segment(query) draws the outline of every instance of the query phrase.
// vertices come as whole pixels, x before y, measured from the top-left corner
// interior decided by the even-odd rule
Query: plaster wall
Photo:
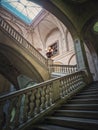
[[[29,25],[26,24],[22,21],[14,16],[10,13],[9,13],[4,9],[1,8],[1,9],[0,13],[3,18],[12,26],[31,44],[44,56],[46,57],[46,51],[47,47],[51,45],[56,42],[58,42],[58,46],[59,50],[58,55],[57,55],[51,58],[54,60],[54,64],[56,62],[61,62],[63,64],[67,64],[65,65],[72,64],[76,64],[75,54],[74,50],[74,46],[72,38],[70,33],[64,25],[54,16],[48,12],[45,12],[46,14],[41,21],[34,26],[33,24]],[[37,21],[36,19],[35,24]]]

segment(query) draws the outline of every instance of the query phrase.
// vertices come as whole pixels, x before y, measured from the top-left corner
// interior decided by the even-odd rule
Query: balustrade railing
[[[34,86],[30,86],[30,87],[20,90],[17,91],[10,94],[5,95],[0,97],[0,129],[3,130],[15,130],[17,127],[17,130],[26,123],[27,123],[32,120],[32,121],[38,116],[40,116],[40,114],[45,112],[53,106],[57,104],[57,102],[63,99],[65,99],[79,88],[82,87],[84,87],[86,84],[84,79],[85,75],[86,74],[82,71],[81,71],[69,75],[54,79],[47,81],[43,83],[38,84]]]
[[[45,65],[47,65],[47,59],[38,52],[25,38],[19,33],[17,32],[19,31],[17,31],[7,22],[1,17],[0,18],[0,26],[5,32],[6,30],[6,32],[8,35],[9,36],[15,40],[17,44],[22,46],[23,47],[28,50],[28,54],[29,53],[36,57],[39,61]]]
[[[50,65],[50,71],[53,72],[60,73],[69,74],[73,73],[77,71],[77,65]]]

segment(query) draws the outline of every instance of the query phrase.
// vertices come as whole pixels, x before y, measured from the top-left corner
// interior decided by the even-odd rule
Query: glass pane
[[[25,0],[1,0],[0,2],[0,6],[4,7],[5,8],[11,12],[15,15],[19,17],[21,19],[28,24],[32,23],[33,19],[37,16],[42,9],[40,6],[32,2]]]
[[[94,31],[97,32],[98,32],[98,22],[96,22],[93,27]]]

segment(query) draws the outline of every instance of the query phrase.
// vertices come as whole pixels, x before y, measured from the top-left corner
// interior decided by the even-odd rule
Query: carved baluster
[[[65,94],[67,95],[68,94],[67,87],[67,77],[65,77],[64,80],[66,81],[65,84],[66,88],[65,86]]]
[[[53,89],[52,85],[54,84],[50,84],[49,91],[50,89],[50,99],[49,97],[50,101],[50,105],[54,104],[53,103]]]
[[[3,29],[4,28],[6,31],[7,23],[4,23]]]
[[[23,94],[21,95],[21,99],[20,112],[20,119],[19,119],[22,124],[23,120],[24,115],[23,117],[24,108],[25,98],[25,94]]]
[[[17,36],[17,41],[19,42],[20,35],[18,33]]]
[[[27,121],[28,117],[28,94],[27,93],[23,94],[25,95],[24,98],[24,103],[23,116],[23,122]]]
[[[5,29],[8,33],[8,25],[6,23],[6,27]]]
[[[63,82],[63,88],[62,93],[63,91],[63,97],[65,97],[66,93],[66,82],[64,77]]]
[[[74,85],[74,89],[76,89],[77,85],[77,79],[76,74],[73,74],[73,78],[74,82],[73,80]]]
[[[68,96],[69,90],[69,78],[68,80],[69,77],[67,75],[66,80],[66,90]]]
[[[22,38],[19,34],[19,40],[18,40],[21,45],[22,42]]]
[[[35,106],[36,105],[35,102],[35,92],[37,91],[33,90],[31,91],[30,102],[30,106],[29,117],[33,117],[34,116],[34,112]]]
[[[70,83],[71,89],[69,90],[73,91],[73,80],[71,74],[70,77]]]
[[[70,79],[71,91],[73,91],[73,80],[72,75],[70,75]]]
[[[50,84],[48,84],[48,106],[50,106]]]
[[[45,87],[44,87],[42,88],[41,89],[41,104],[40,109],[41,111],[45,109]]]
[[[61,79],[60,82],[60,87],[59,85],[60,93],[60,97],[63,97],[62,90],[63,83],[63,79]]]
[[[66,65],[65,69],[65,73],[68,74],[67,67]]]
[[[68,93],[70,93],[70,77],[69,75],[67,81],[68,79]]]
[[[16,107],[14,106],[13,105],[13,104],[15,100],[15,98],[13,98],[11,99],[6,101],[5,105],[6,111],[6,120],[7,118],[6,123],[6,130],[9,129],[7,130],[11,130],[13,128],[13,124],[11,122],[12,115],[13,107]]]
[[[70,90],[72,93],[73,89],[72,78],[71,74],[69,77],[70,82],[69,80],[70,86]]]
[[[66,78],[64,78],[64,91],[63,94],[65,98],[66,95]]]
[[[74,75],[71,76],[72,86],[73,91],[75,89],[74,85],[75,81],[74,79]]]
[[[46,104],[45,102],[46,109],[49,105],[49,93],[48,86],[46,86]]]
[[[10,27],[8,27],[8,32],[10,35]]]
[[[67,75],[66,80],[66,88],[67,86],[66,90],[68,96],[69,90],[69,77]]]
[[[20,35],[21,34],[17,34],[17,41],[19,41]]]
[[[65,78],[63,78],[62,81],[62,97],[64,97],[66,92],[65,87]]]
[[[14,29],[14,35],[13,35],[16,40],[16,31]]]
[[[6,29],[7,23],[4,23],[4,26],[3,26],[6,31]]]
[[[67,73],[70,74],[71,67],[69,66],[67,66]]]
[[[76,67],[74,65],[73,70],[73,72],[76,72]]]
[[[7,28],[8,33],[10,33],[9,28],[10,30],[10,26],[8,24],[8,30]]]
[[[35,96],[36,94],[36,101],[34,102],[36,102],[35,115],[39,113],[40,111],[40,88],[35,89],[37,90]]]
[[[66,92],[65,91],[65,79],[63,77],[62,84],[62,97],[64,97]]]
[[[18,33],[16,31],[15,38],[18,42]]]
[[[67,73],[67,69],[66,66],[63,66],[63,73]]]
[[[67,73],[70,74],[71,66],[70,68],[67,64]]]
[[[78,72],[76,75],[75,73],[76,83],[76,89],[79,85],[79,77]]]
[[[63,72],[63,65],[62,67],[62,74]]]
[[[19,35],[18,37],[18,41],[21,45],[21,36]]]
[[[14,31],[14,37],[16,40],[16,34],[17,34],[15,30]]]
[[[20,107],[21,107],[21,99],[22,99],[22,95],[21,95],[17,97],[16,101],[15,101],[15,106],[14,108],[13,111],[12,111],[13,113],[12,114],[15,112],[15,114],[14,117],[12,117],[11,122],[14,123],[14,127],[17,128],[20,125]],[[13,115],[12,116],[13,116]]]
[[[13,29],[11,27],[11,30],[10,35],[13,36]]]
[[[58,71],[60,74],[60,66],[58,66]]]

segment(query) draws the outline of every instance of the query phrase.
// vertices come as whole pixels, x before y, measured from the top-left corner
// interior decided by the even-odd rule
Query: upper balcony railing
[[[86,85],[85,74],[83,71],[79,71],[66,76],[50,80],[43,83],[38,84],[34,86],[31,86],[27,88],[19,90],[10,94],[5,95],[0,97],[0,130],[16,130],[14,129],[20,130],[23,126],[26,127],[28,123],[31,124],[29,123],[33,121],[37,118],[56,106],[60,101],[64,101],[69,97],[74,94],[78,90]]]
[[[75,72],[79,69],[77,69],[77,65],[58,65],[54,64],[49,66],[51,72],[59,73],[63,74],[67,74],[65,75],[70,74]]]
[[[47,65],[47,59],[39,53],[36,49],[36,48],[33,47],[20,33],[17,32],[19,31],[17,31],[7,22],[1,17],[0,18],[0,26],[3,30],[7,32],[8,35],[9,33],[8,37],[9,36],[15,40],[17,44],[22,46],[23,47],[28,50],[28,52],[38,59],[39,61],[45,65]]]

